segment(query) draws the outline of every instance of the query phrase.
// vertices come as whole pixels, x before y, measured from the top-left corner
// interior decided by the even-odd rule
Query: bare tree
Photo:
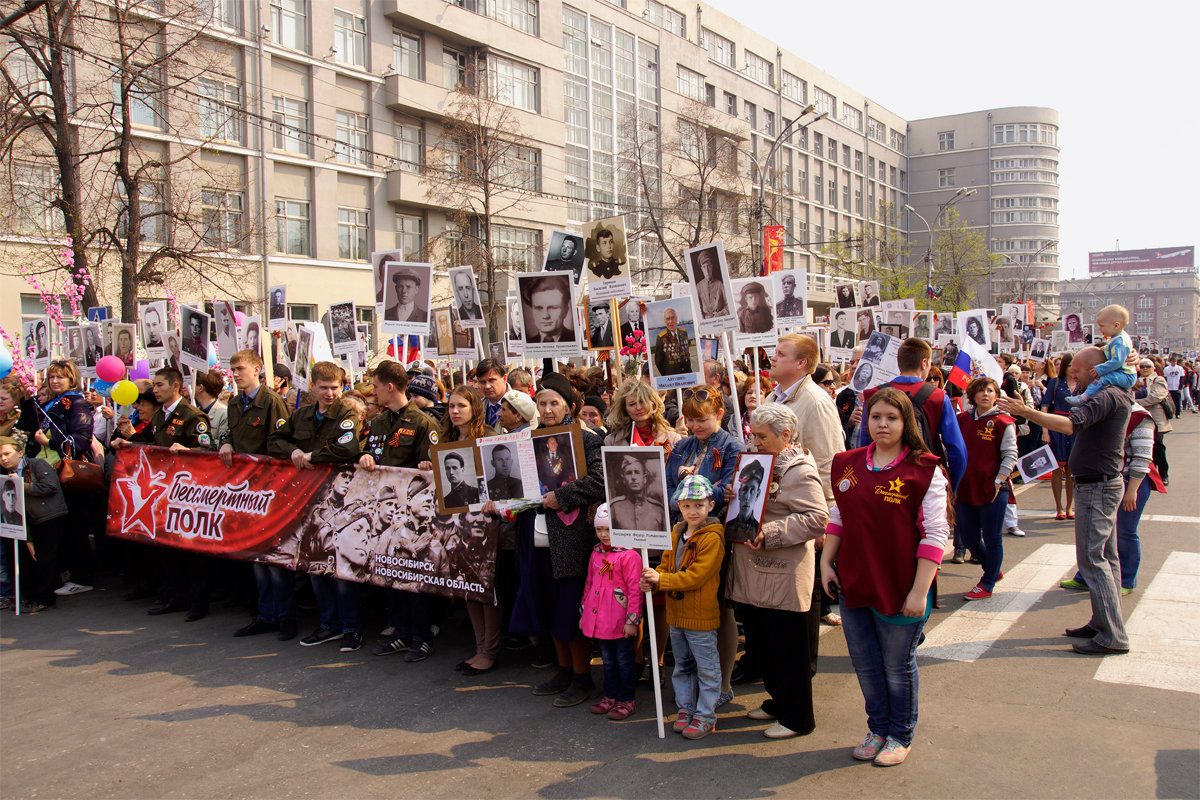
[[[489,82],[487,70],[477,64],[450,96],[440,130],[423,173],[429,200],[443,208],[451,226],[429,244],[440,244],[454,266],[468,264],[476,267],[482,303],[493,338],[502,330],[504,311],[503,292],[508,276],[526,267],[524,261],[499,251],[493,239],[493,226],[517,216],[529,216],[532,200],[541,194],[539,157],[532,141],[522,134],[519,112],[507,104],[506,88]]]

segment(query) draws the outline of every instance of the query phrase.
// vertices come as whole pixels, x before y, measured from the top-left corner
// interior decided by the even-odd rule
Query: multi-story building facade
[[[520,133],[523,198],[490,219],[490,245],[506,268],[495,290],[505,292],[511,271],[539,268],[550,229],[578,230],[588,219],[625,215],[637,294],[666,294],[672,281],[683,280],[652,231],[657,215],[723,211],[717,236],[743,242],[742,272],[755,268],[759,222],[785,227],[783,266],[808,269],[810,304],[819,315],[829,304],[841,264],[819,256],[829,242],[849,237],[855,243],[905,231],[896,212],[907,201],[907,121],[737,21],[703,4],[681,8],[650,0],[581,0],[563,4],[524,0],[456,0],[444,3],[354,0],[211,0],[200,42],[211,63],[155,108],[134,104],[131,122],[139,149],[170,153],[193,147],[192,157],[160,172],[157,189],[143,190],[151,207],[183,208],[173,184],[188,183],[195,191],[194,209],[211,256],[240,266],[230,274],[178,282],[168,269],[167,287],[187,303],[225,296],[255,308],[271,285],[286,284],[292,319],[319,319],[331,302],[355,300],[361,321],[372,321],[375,298],[369,252],[397,248],[415,260],[433,260],[441,277],[457,260],[458,226],[431,191],[430,170],[445,170],[449,155],[437,147],[456,88],[466,81],[486,81],[488,96],[507,108]],[[34,143],[14,169],[12,211],[4,215],[0,244],[10,265],[54,241],[54,168],[44,145]],[[687,169],[669,143],[688,151],[680,120],[703,133],[699,140],[729,166],[702,199],[670,195],[671,181]],[[14,276],[2,276],[0,316],[6,323],[41,312],[36,293]],[[111,69],[113,54],[97,41],[71,56],[76,76]],[[141,231],[148,247],[182,234],[179,219],[164,217]],[[99,277],[102,302],[118,306],[118,274],[108,259]],[[141,300],[163,297],[163,288],[147,287]],[[449,299],[448,285],[437,286],[434,303]],[[859,246],[856,261],[876,255]],[[79,122],[102,130],[103,119]],[[173,1],[153,0],[153,11]],[[101,162],[90,174],[106,176]],[[9,52],[6,66],[22,57]]]
[[[1010,107],[916,120],[909,124],[909,204],[928,221],[934,237],[945,222],[944,209],[953,207],[968,228],[980,231],[989,250],[1001,258],[995,270],[979,283],[978,304],[992,308],[1002,303],[1033,301],[1037,321],[1055,320],[1059,315],[1058,212],[1058,113],[1050,108]],[[929,246],[929,233],[914,213],[905,215],[911,238],[921,250]]]

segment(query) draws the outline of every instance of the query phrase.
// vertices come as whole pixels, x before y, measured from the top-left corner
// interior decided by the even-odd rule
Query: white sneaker
[[[67,596],[92,591],[94,586],[82,585],[71,581],[67,581],[53,593],[58,596]]]
[[[393,637],[395,633],[395,629],[393,625],[389,625],[381,630],[379,636],[386,639]]]
[[[1027,533],[1019,528],[1013,527],[1006,530],[1007,534],[1019,537],[1025,537]]]

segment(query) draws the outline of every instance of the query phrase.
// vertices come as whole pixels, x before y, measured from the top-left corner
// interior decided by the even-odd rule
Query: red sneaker
[[[992,592],[984,589],[981,585],[976,585],[972,590],[964,595],[964,599],[970,601],[984,599],[992,596]]]
[[[635,712],[636,706],[635,701],[617,701],[610,711],[607,714],[608,719],[616,721],[624,720]]]
[[[589,709],[591,713],[599,715],[609,713],[618,702],[613,698],[608,697],[604,697],[592,705]]]

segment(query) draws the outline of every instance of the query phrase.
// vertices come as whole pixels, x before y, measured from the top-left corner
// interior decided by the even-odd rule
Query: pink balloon
[[[129,370],[129,378],[131,381],[140,380],[150,380],[150,375],[149,364],[148,360],[139,360],[134,367]]]
[[[245,314],[241,311],[234,311],[234,318],[236,325],[240,327],[244,324],[245,320]]]
[[[110,355],[102,357],[96,364],[96,374],[99,379],[115,383],[125,377],[125,365],[119,357]]]

